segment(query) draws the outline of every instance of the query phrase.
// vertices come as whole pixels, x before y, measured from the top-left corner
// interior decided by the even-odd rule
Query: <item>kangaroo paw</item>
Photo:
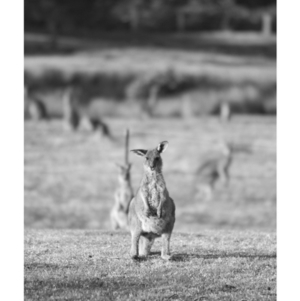
[[[171,260],[172,259],[172,255],[161,255],[161,258],[165,260]]]
[[[138,259],[138,255],[133,253],[130,254],[131,259],[136,260]]]

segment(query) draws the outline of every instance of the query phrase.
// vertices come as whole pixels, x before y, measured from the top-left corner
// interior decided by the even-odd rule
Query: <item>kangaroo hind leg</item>
[[[162,259],[166,260],[170,260],[171,259],[170,250],[170,243],[171,233],[165,233],[163,234],[162,235],[162,248],[161,255]]]
[[[132,259],[138,259],[139,251],[139,242],[141,233],[138,231],[133,230],[131,233],[131,246],[130,255]]]
[[[140,256],[145,257],[146,257],[150,254],[150,250],[153,244],[154,240],[154,238],[149,237],[145,236],[141,236],[140,240],[139,251]]]

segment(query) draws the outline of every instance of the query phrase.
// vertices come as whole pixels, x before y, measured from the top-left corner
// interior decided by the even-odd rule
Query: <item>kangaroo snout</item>
[[[154,160],[152,161],[148,160],[147,162],[147,159],[145,165],[149,167],[151,171],[153,171],[159,168],[160,164],[159,165],[159,160]]]

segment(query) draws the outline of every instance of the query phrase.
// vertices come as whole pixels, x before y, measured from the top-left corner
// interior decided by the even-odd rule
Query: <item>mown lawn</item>
[[[171,243],[172,251],[174,257],[172,261],[166,262],[161,259],[159,254],[160,246],[160,240],[155,242],[151,255],[146,261],[134,262],[129,257],[130,235],[124,232],[108,232],[92,230],[25,230],[25,300],[233,300],[243,301],[276,300],[276,233],[270,232],[204,231],[192,234],[174,233]]]

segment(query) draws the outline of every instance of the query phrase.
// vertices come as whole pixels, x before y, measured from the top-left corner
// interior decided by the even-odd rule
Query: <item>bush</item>
[[[130,30],[131,15],[130,11],[135,2],[128,0],[66,0],[62,1],[56,0],[25,0],[25,30],[33,29],[51,32],[53,29],[61,34],[75,34],[79,31],[84,31],[88,32],[102,30]],[[276,1],[272,0],[263,2],[259,1],[239,1],[212,0],[208,1],[198,0],[199,4],[203,9],[201,15],[190,16],[187,25],[187,30],[214,30],[223,28],[222,20],[228,16],[233,17],[233,28],[238,30],[245,29],[247,30],[257,28],[257,21],[255,15],[251,13],[251,10],[261,11],[266,7],[275,7]],[[177,9],[189,4],[190,0],[171,0],[165,1],[153,0],[139,1],[139,29],[143,30],[160,31],[177,31],[176,18]],[[237,17],[242,14],[242,17]]]

